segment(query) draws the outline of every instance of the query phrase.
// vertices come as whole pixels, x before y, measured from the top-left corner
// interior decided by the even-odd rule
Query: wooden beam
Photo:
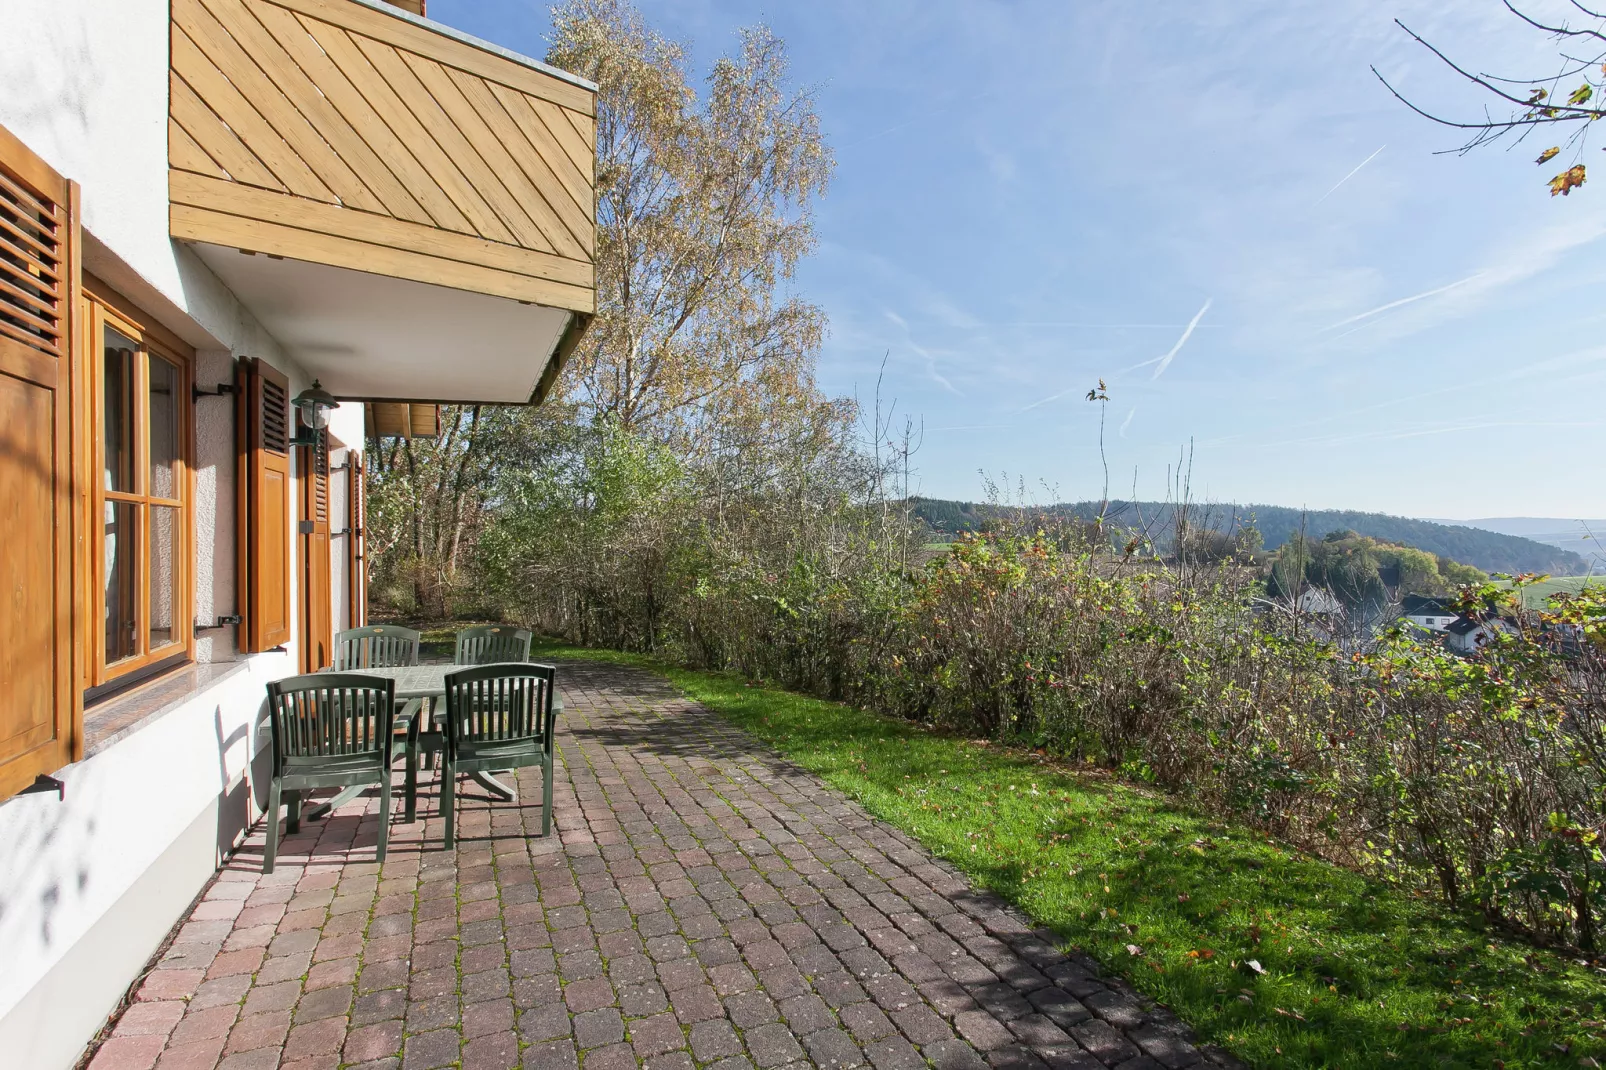
[[[181,204],[170,207],[170,234],[180,241],[201,242],[381,275],[575,311],[593,312],[596,293],[589,287],[565,284],[511,272],[250,218]]]

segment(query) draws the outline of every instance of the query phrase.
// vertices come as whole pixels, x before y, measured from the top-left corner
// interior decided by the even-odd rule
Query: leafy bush
[[[1107,537],[1080,521],[966,534],[942,553],[920,551],[917,522],[876,492],[882,475],[837,437],[779,455],[740,449],[692,463],[607,422],[549,439],[536,460],[503,473],[493,490],[471,569],[474,597],[545,631],[591,645],[647,652],[693,667],[727,669],[973,736],[1017,741],[1156,785],[1214,811],[1235,815],[1314,852],[1522,928],[1537,937],[1595,951],[1606,898],[1599,841],[1606,776],[1606,600],[1591,589],[1538,616],[1515,610],[1512,590],[1466,587],[1461,609],[1502,625],[1476,657],[1460,657],[1404,628],[1348,653],[1293,615],[1270,610],[1257,571],[1231,555],[1211,561],[1110,554]]]

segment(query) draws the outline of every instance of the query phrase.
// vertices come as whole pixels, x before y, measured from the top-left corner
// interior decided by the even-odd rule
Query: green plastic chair
[[[359,671],[365,668],[386,668],[415,665],[419,662],[421,635],[418,631],[394,625],[372,625],[339,632],[335,637],[333,667],[335,671]]]
[[[445,846],[450,849],[455,843],[455,784],[459,774],[513,769],[540,764],[543,771],[543,836],[550,835],[553,788],[555,667],[525,663],[492,664],[460,670],[445,676],[446,723],[441,805],[445,821]]]
[[[279,810],[282,800],[288,807],[286,826],[290,833],[298,831],[302,793],[319,788],[376,785],[380,788],[381,815],[376,858],[385,859],[389,835],[392,760],[396,743],[394,681],[355,673],[326,672],[277,680],[267,684],[273,753],[273,771],[269,791],[263,873],[273,872],[279,839]],[[408,803],[412,808],[416,782],[416,757],[409,762]]]
[[[466,666],[528,661],[533,634],[530,630],[507,625],[490,625],[466,628],[457,633],[454,664]]]
[[[422,633],[397,625],[371,625],[342,631],[335,636],[333,670],[337,672],[418,665]],[[423,711],[423,700],[414,700],[399,717],[406,725],[405,733],[398,738],[399,749],[395,757],[411,757],[415,759],[408,765],[416,788],[417,755],[421,745],[421,737],[438,740],[422,722],[430,716]],[[409,794],[404,821],[411,822],[416,817],[415,794]],[[433,751],[424,743],[425,749]]]

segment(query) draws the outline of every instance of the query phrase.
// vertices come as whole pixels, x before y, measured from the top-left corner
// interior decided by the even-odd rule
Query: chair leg
[[[544,754],[543,769],[543,837],[550,836],[553,796],[553,753],[549,750]]]
[[[300,831],[301,807],[303,792],[299,790],[286,790],[283,795],[286,806],[286,834],[294,834]]]
[[[455,768],[449,760],[443,760],[441,778],[441,806],[445,822],[444,831],[444,844],[447,849],[453,848],[455,841]]]
[[[262,873],[267,874],[272,873],[275,865],[279,832],[278,828],[281,799],[281,780],[275,776],[270,783],[266,820],[266,841],[264,851]]]
[[[379,826],[376,853],[376,860],[382,863],[385,859],[387,852],[391,815],[392,776],[388,765],[384,768],[380,786]]]
[[[412,823],[416,818],[416,801],[418,774],[418,748],[416,740],[409,743],[405,761],[405,801],[405,823]]]

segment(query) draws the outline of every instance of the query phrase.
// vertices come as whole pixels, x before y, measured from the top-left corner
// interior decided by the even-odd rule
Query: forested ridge
[[[1275,550],[1299,532],[1317,540],[1330,532],[1348,530],[1391,543],[1413,547],[1496,574],[1545,573],[1553,575],[1580,575],[1588,569],[1580,555],[1528,538],[1386,514],[1344,510],[1307,510],[1271,505],[1190,504],[1189,521],[1194,526],[1229,532],[1250,525],[1261,533],[1265,550]],[[1014,520],[1034,512],[1090,520],[1098,516],[1103,503],[1087,501],[1039,507],[1009,506],[917,497],[912,511],[936,533],[952,534],[983,529],[989,518]],[[1107,517],[1119,530],[1146,530],[1162,550],[1175,528],[1175,507],[1170,503],[1154,501],[1111,501]]]

